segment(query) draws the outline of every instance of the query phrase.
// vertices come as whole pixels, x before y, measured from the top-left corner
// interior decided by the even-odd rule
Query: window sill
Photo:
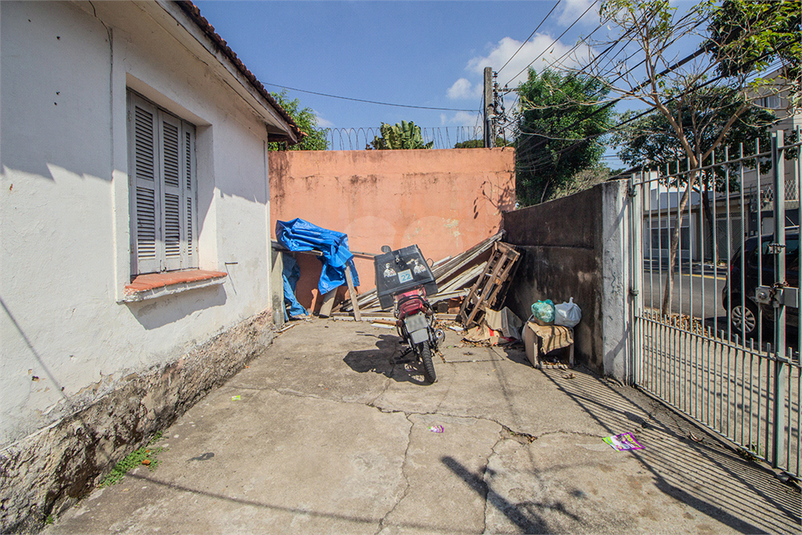
[[[199,270],[189,270],[141,275],[136,277],[133,282],[125,286],[122,302],[126,303],[137,302],[176,294],[191,290],[222,284],[227,276],[226,272]]]

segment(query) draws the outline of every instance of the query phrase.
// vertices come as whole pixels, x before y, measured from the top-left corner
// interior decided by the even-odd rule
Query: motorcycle
[[[422,364],[424,377],[428,383],[436,382],[436,374],[432,357],[437,351],[445,336],[444,332],[436,327],[436,320],[434,311],[427,299],[427,294],[432,295],[437,293],[437,287],[430,269],[417,246],[415,245],[394,251],[388,246],[382,246],[382,254],[375,258],[376,277],[379,300],[383,310],[392,306],[399,335],[408,346],[401,357],[413,353],[418,361]]]

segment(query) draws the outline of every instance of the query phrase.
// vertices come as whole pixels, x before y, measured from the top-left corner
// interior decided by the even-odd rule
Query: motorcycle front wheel
[[[427,382],[432,383],[436,382],[436,374],[433,362],[431,349],[428,342],[423,342],[418,345],[420,355],[423,366],[424,376]]]

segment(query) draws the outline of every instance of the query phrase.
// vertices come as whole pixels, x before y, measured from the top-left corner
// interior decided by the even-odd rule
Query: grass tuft
[[[102,488],[113,485],[121,481],[129,471],[141,465],[146,465],[150,471],[154,471],[157,467],[159,462],[156,457],[165,448],[161,447],[152,447],[155,443],[162,439],[162,432],[158,431],[154,436],[146,445],[132,452],[119,462],[98,486]]]

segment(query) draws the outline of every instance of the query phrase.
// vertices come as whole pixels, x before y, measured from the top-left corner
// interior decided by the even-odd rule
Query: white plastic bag
[[[565,302],[555,305],[555,315],[554,324],[573,328],[575,326],[581,321],[581,308],[573,302],[573,297],[571,297],[568,303]]]

